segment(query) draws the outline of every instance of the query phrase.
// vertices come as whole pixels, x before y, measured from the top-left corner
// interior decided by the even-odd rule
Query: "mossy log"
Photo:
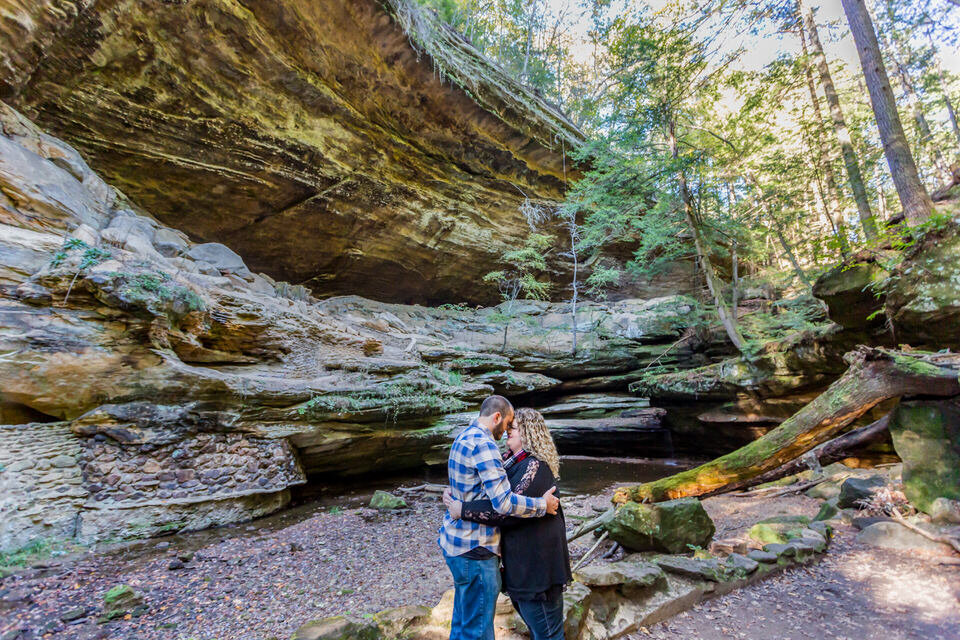
[[[939,356],[932,354],[907,353],[861,346],[843,356],[849,369],[822,394],[775,429],[746,446],[698,467],[663,479],[639,485],[619,488],[613,498],[614,503],[621,504],[631,501],[659,501],[691,496],[704,496],[722,492],[791,461],[830,439],[853,421],[881,402],[900,396],[920,395],[946,397],[960,394],[958,378],[960,359],[957,355]]]

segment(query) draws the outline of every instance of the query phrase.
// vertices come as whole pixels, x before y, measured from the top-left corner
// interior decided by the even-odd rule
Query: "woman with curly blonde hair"
[[[564,640],[562,594],[564,586],[572,580],[564,519],[561,506],[556,514],[537,518],[523,518],[499,515],[488,499],[462,503],[445,494],[444,501],[452,517],[501,527],[502,586],[530,630],[533,640]],[[507,431],[507,447],[504,464],[513,492],[521,495],[540,496],[556,484],[559,474],[559,455],[542,415],[533,409],[521,408],[516,411],[514,421]]]

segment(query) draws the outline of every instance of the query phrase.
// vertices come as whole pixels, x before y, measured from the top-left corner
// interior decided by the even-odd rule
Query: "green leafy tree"
[[[545,278],[548,268],[546,258],[555,241],[552,235],[534,232],[526,238],[522,247],[504,252],[501,257],[501,269],[487,273],[483,278],[484,282],[495,285],[504,303],[490,316],[490,320],[503,326],[503,339],[502,350],[506,350],[509,326],[517,318],[516,303],[520,298],[542,300],[548,297],[551,287],[550,281]]]

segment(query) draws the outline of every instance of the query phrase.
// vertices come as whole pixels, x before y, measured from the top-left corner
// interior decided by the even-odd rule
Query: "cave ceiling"
[[[497,267],[496,256],[531,232],[519,209],[525,199],[550,204],[561,199],[572,170],[566,153],[581,140],[577,129],[535,94],[507,78],[457,36],[422,14],[412,21],[399,0],[77,0],[0,0],[6,18],[0,27],[0,96],[82,151],[91,165],[139,206],[199,242],[222,242],[241,254],[253,270],[309,287],[320,296],[349,293],[398,302],[487,302],[495,292],[481,282],[483,275]]]

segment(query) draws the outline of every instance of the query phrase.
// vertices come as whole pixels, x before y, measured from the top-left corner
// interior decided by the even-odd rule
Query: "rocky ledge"
[[[582,305],[576,317],[579,349],[572,351],[572,320],[566,305],[519,302],[508,308],[428,307],[381,303],[354,296],[316,301],[308,290],[253,272],[241,257],[220,243],[197,243],[153,218],[100,178],[73,148],[46,134],[5,104],[0,103],[0,384],[0,482],[3,486],[0,546],[14,547],[39,537],[71,537],[84,540],[182,530],[245,519],[282,507],[290,488],[314,474],[354,475],[387,472],[444,460],[451,436],[464,420],[444,417],[464,412],[488,393],[549,394],[555,403],[546,410],[565,448],[592,438],[587,420],[604,420],[603,437],[620,442],[642,433],[656,438],[662,411],[624,393],[635,372],[655,360],[689,365],[709,362],[715,344],[691,341],[675,345],[695,314],[693,301],[682,296]]]

